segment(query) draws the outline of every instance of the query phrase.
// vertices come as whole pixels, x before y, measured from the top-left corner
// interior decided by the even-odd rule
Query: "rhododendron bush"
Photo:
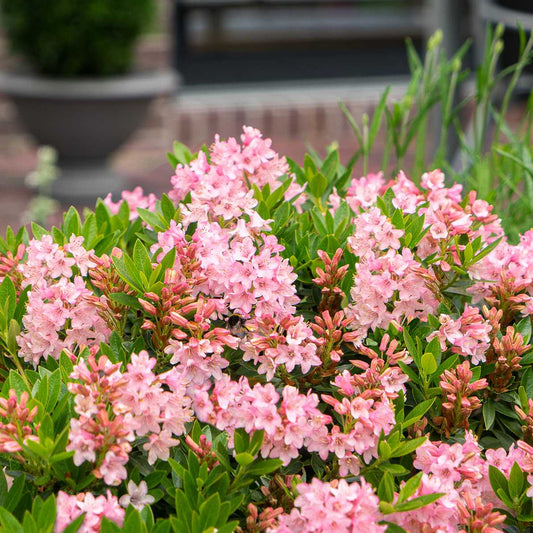
[[[334,148],[323,161],[308,155],[302,167],[278,155],[256,129],[245,127],[241,139],[215,140],[211,147],[194,154],[177,143],[170,159],[175,169],[169,192],[160,199],[136,189],[115,202],[110,196],[82,215],[70,208],[59,228],[10,231],[0,243],[0,371],[3,382],[0,401],[0,522],[4,531],[210,533],[366,532],[421,533],[527,531],[533,521],[533,355],[530,344],[533,309],[533,231],[525,232],[517,245],[509,243],[492,205],[448,182],[438,168],[424,173],[418,186],[401,172],[391,181],[379,173],[360,177],[341,164]]]

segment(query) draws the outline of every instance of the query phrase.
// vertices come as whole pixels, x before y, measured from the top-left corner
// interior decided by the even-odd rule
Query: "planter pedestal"
[[[58,163],[59,175],[52,185],[52,197],[64,203],[77,203],[93,205],[97,197],[104,198],[109,192],[118,195],[124,188],[124,178],[110,167],[107,157],[101,160],[60,159]]]
[[[113,78],[58,80],[23,74],[0,73],[0,91],[9,96],[15,105],[22,122],[38,144],[52,146],[58,151],[60,177],[53,187],[53,196],[59,200],[73,202],[93,202],[96,198],[121,189],[122,179],[107,166],[110,155],[121,146],[142,122],[153,98],[172,94],[178,87],[178,76],[173,70],[146,73],[137,73]]]

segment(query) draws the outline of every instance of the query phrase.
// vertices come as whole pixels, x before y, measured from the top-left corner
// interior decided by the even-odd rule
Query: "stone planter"
[[[61,80],[44,78],[28,74],[0,73],[0,92],[8,95],[17,108],[20,119],[38,144],[52,146],[57,150],[59,158],[60,178],[54,183],[53,197],[66,202],[93,202],[96,198],[121,189],[122,179],[107,166],[109,157],[131,135],[143,120],[150,104],[155,97],[173,94],[178,85],[178,75],[173,71],[166,70],[157,72],[139,73],[110,78]]]

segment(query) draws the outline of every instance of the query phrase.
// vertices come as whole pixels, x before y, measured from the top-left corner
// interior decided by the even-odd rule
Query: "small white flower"
[[[146,505],[152,504],[155,500],[153,496],[149,495],[147,485],[145,481],[141,481],[138,486],[130,479],[127,486],[128,494],[123,495],[120,499],[119,502],[122,507],[127,508],[130,504],[140,512]]]

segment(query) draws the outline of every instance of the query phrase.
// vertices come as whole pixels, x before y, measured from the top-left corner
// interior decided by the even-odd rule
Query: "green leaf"
[[[48,398],[48,376],[44,374],[40,381],[35,386],[32,392],[32,396],[37,400],[44,405],[46,405]]]
[[[526,481],[524,474],[517,463],[515,462],[512,467],[510,473],[508,484],[508,491],[511,498],[516,499],[523,495],[522,494]]]
[[[507,478],[505,476],[500,470],[492,465],[489,465],[489,480],[493,491],[497,494],[499,489],[507,495],[509,490]]]
[[[402,430],[407,428],[422,418],[425,414],[432,406],[435,401],[435,397],[424,401],[416,405],[406,416],[406,417],[402,423]]]
[[[100,533],[119,533],[124,530],[122,529],[115,523],[104,516],[101,521],[100,528]],[[133,531],[141,533],[141,531],[139,530],[129,530],[129,529],[125,531]]]
[[[532,330],[531,321],[529,317],[525,317],[516,324],[516,329],[522,336],[525,344],[529,343],[531,338]]]
[[[163,231],[168,229],[168,222],[159,214],[148,210],[143,208],[137,208],[137,212],[142,221],[143,221],[154,229],[154,231]]]
[[[234,438],[234,448],[236,453],[239,454],[247,451],[250,442],[248,434],[244,430],[239,428],[239,429],[235,431]]]
[[[170,533],[170,522],[167,520],[158,520],[151,532],[152,533]]]
[[[126,513],[122,529],[125,531],[133,531],[141,533],[146,531],[146,527],[141,518],[139,511],[133,507],[129,506]]]
[[[51,417],[49,414],[45,413],[41,419],[38,434],[40,442],[42,445],[47,438],[53,441],[54,437],[54,425]]]
[[[18,521],[7,509],[0,507],[0,521],[6,533],[24,533],[23,527]]]
[[[324,193],[327,189],[328,185],[328,179],[321,173],[316,173],[309,181],[309,190],[312,195],[316,198],[321,198]]]
[[[3,470],[0,470],[0,507],[5,507],[5,504],[8,492],[7,482],[5,474]]]
[[[407,349],[409,353],[413,358],[415,360],[415,364],[418,359],[418,351],[412,337],[411,336],[406,327],[403,331],[404,342]],[[417,366],[419,366],[418,363]]]
[[[128,255],[124,255],[121,257],[112,257],[113,263],[119,275],[125,282],[129,284],[143,294],[144,292],[143,284],[137,270],[137,268],[134,263]]]
[[[323,236],[328,234],[326,223],[323,216],[319,209],[315,206],[310,210],[310,214],[312,219],[318,235]]]
[[[33,517],[27,509],[24,513],[23,522],[22,520],[23,529],[25,533],[39,533],[40,530],[38,529],[37,522]],[[52,532],[53,525],[48,529]],[[42,532],[42,527],[41,530]]]
[[[135,243],[133,253],[133,260],[136,267],[148,277],[149,277],[152,271],[152,264],[151,259],[143,243],[139,239]]]
[[[238,464],[242,466],[246,466],[254,462],[254,456],[249,453],[245,452],[240,453],[236,454],[235,459]]]
[[[65,379],[65,380],[69,377],[72,372],[74,367],[73,363],[70,358],[66,353],[62,351],[60,355],[59,362],[60,360],[60,368],[62,372],[63,379]]]
[[[423,473],[419,471],[419,473],[409,479],[400,490],[398,498],[398,503],[401,503],[409,499],[416,491],[420,485]]]
[[[69,239],[72,234],[76,235],[80,235],[82,226],[80,216],[77,210],[72,206],[68,210],[66,214],[64,215],[63,230],[64,235]]]
[[[391,454],[391,448],[389,444],[385,441],[384,440],[380,442],[378,447],[380,459],[384,460],[388,460],[390,458]]]
[[[8,339],[7,337],[9,351],[16,356],[18,356],[18,348],[17,337],[20,332],[20,325],[18,321],[13,318],[11,318],[9,322],[8,331]]]
[[[431,353],[433,354],[438,365],[442,364],[441,363],[441,353],[440,342],[438,338],[434,337],[428,344],[426,348],[426,351]],[[439,324],[438,328],[439,326],[440,328],[440,322]]]
[[[405,442],[396,447],[390,457],[399,457],[407,455],[411,453],[424,443],[428,439],[425,437],[420,437]]]
[[[173,154],[178,163],[185,165],[189,164],[197,156],[193,155],[187,146],[177,141],[174,141],[173,146]]]
[[[431,376],[437,369],[437,362],[434,355],[429,352],[425,352],[421,358],[421,368],[427,376]]]
[[[257,460],[252,464],[246,467],[246,473],[251,475],[258,476],[262,476],[273,472],[281,467],[283,463],[280,459],[266,459],[262,460]]]
[[[233,533],[238,525],[240,523],[236,520],[229,522],[226,524],[217,529],[217,533]]]
[[[82,515],[77,518],[68,526],[63,530],[63,533],[75,533],[78,531],[82,524],[85,518],[85,513],[82,514]],[[102,529],[101,532],[102,533]]]
[[[528,397],[529,398],[533,398],[533,371],[532,367],[527,367],[522,376],[521,383],[521,384],[524,388]]]
[[[259,202],[256,208],[257,213],[263,218],[263,219],[268,220],[272,217],[271,216],[270,210],[267,205],[264,201],[259,201]]]
[[[160,204],[162,213],[166,221],[168,222],[174,218],[176,214],[176,208],[174,204],[167,194],[163,194],[161,198]]]
[[[497,497],[507,506],[511,508],[515,505],[514,504],[512,500],[509,496],[502,488],[498,488],[495,492],[496,492]]]
[[[434,493],[417,497],[399,504],[395,504],[395,512],[403,512],[415,510],[430,504],[436,501],[445,494],[443,493]]]
[[[386,472],[383,476],[378,487],[377,493],[380,500],[388,502],[392,502],[394,497],[395,488],[394,479],[390,473]]]
[[[218,522],[221,503],[220,499],[220,495],[218,493],[214,493],[201,504],[199,510],[200,520],[202,531],[209,527],[212,527],[218,525],[223,525]]]
[[[371,148],[374,142],[376,136],[380,129],[381,124],[387,101],[388,96],[390,92],[391,86],[387,86],[380,99],[374,111],[372,119],[369,130],[369,135],[368,140],[369,148]]]
[[[410,379],[410,381],[416,384],[421,384],[421,380],[418,373],[415,371],[408,365],[400,361],[398,364],[401,369]]]
[[[384,521],[385,522],[380,522],[380,524],[386,524],[387,528],[386,533],[407,533],[404,529],[396,524],[390,522]]]
[[[386,462],[379,465],[380,470],[384,472],[389,472],[394,475],[397,476],[402,476],[408,473],[409,471],[403,466],[402,465],[393,463]]]
[[[484,402],[482,411],[486,429],[490,430],[494,422],[496,413],[494,401],[490,398]]]
[[[7,500],[5,504],[6,509],[11,512],[15,510],[21,499],[24,490],[25,482],[24,475],[20,475],[15,478],[9,491],[7,496]]]
[[[338,150],[332,150],[328,155],[324,161],[321,167],[321,172],[326,178],[329,183],[332,183],[333,179],[337,173],[338,168],[340,163],[339,158]]]
[[[9,388],[14,389],[19,399],[23,392],[31,393],[26,383],[20,375],[14,370],[10,370],[9,377]]]
[[[5,323],[8,324],[10,319],[14,318],[14,314],[17,301],[15,288],[13,282],[9,276],[5,276],[4,279],[0,285],[0,303],[3,307],[5,314]]]
[[[51,527],[55,524],[56,516],[56,500],[54,496],[51,496],[44,501],[39,511],[37,519],[38,523],[41,528]]]
[[[379,504],[379,508],[380,512],[384,515],[391,514],[395,512],[395,508],[393,504],[389,502],[384,501],[380,501]]]
[[[49,233],[46,229],[35,222],[31,222],[31,227],[32,233],[35,239],[37,240],[41,240],[44,235],[48,235]]]

